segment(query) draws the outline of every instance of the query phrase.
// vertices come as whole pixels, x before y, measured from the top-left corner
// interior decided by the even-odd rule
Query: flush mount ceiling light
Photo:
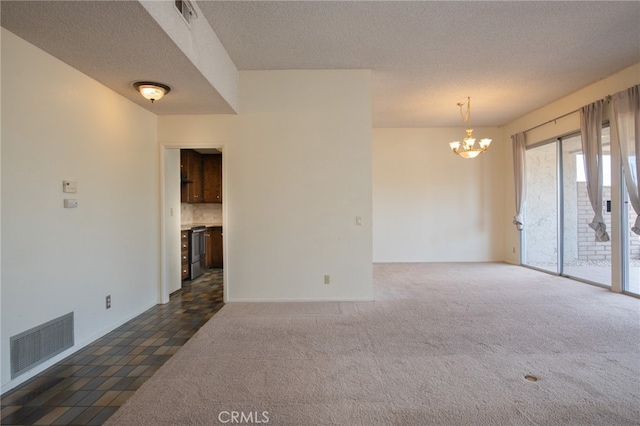
[[[466,135],[462,142],[458,141],[452,142],[449,144],[453,152],[464,158],[469,159],[477,157],[480,154],[486,151],[493,139],[483,138],[476,146],[476,140],[472,134],[473,130],[470,125],[470,97],[468,97],[466,102],[461,102],[457,103],[460,109],[460,113],[463,120],[467,124]],[[466,112],[463,112],[463,107],[466,103]]]
[[[159,83],[143,81],[133,83],[133,87],[140,92],[141,95],[152,102],[160,99],[171,90],[169,86]]]

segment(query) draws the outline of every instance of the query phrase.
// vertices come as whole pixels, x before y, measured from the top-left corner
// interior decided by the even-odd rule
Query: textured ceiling
[[[10,1],[2,0],[0,4],[1,22],[3,27],[112,89],[123,96],[157,114],[234,113],[232,109],[195,66],[175,44],[138,1]],[[165,100],[153,104],[141,97],[130,84],[141,79],[166,83],[173,89]]]
[[[472,123],[476,126],[501,125],[640,61],[640,2],[592,1],[552,2],[504,1],[492,2],[352,1],[279,1],[198,1],[202,19],[208,20],[239,70],[302,69],[372,69],[374,127],[430,127],[463,125],[455,103],[471,95],[473,108]],[[2,26],[155,113],[170,114],[231,113],[231,108],[137,1],[73,1],[11,2],[4,0],[0,3]],[[143,79],[156,80],[169,84],[173,89],[170,95],[152,106],[132,90],[130,82]]]
[[[640,2],[552,2],[448,2],[420,1],[288,2],[200,1],[199,5],[239,70],[351,68],[372,69],[374,126],[380,127],[456,126],[462,124],[456,102],[471,95],[473,110],[472,119],[475,125],[501,125],[640,61]]]

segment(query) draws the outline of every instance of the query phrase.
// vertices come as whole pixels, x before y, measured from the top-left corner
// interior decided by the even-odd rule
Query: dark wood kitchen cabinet
[[[208,227],[205,231],[206,254],[205,256],[207,268],[223,268],[223,255],[222,232],[222,227]]]
[[[189,232],[189,230],[181,231],[181,272],[182,280],[188,279],[190,274],[189,267]]]
[[[203,203],[222,203],[222,155],[219,154],[202,155],[203,173]]]
[[[181,171],[181,203],[222,203],[222,154],[202,154],[190,149],[184,149],[180,151],[181,163],[180,162]]]
[[[203,203],[203,168],[202,155],[194,150],[183,150],[180,151],[180,157],[181,161],[180,165],[181,171],[181,203]]]

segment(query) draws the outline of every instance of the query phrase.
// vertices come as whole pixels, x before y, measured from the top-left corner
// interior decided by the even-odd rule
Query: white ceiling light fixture
[[[460,109],[460,113],[463,120],[467,124],[466,135],[462,142],[458,141],[452,142],[449,145],[454,153],[466,159],[471,159],[476,157],[487,150],[492,140],[488,138],[482,138],[478,144],[476,144],[476,140],[472,134],[473,130],[470,125],[470,97],[467,97],[466,106],[466,112],[463,112],[463,106],[465,106],[465,102],[461,102],[457,103]]]
[[[169,86],[159,83],[144,81],[141,81],[133,83],[133,87],[144,97],[152,102],[160,99],[171,90]]]

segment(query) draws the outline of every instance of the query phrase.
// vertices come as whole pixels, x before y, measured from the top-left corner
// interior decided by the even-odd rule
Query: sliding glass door
[[[550,143],[526,150],[526,191],[525,224],[523,259],[523,264],[548,271],[558,273],[558,209],[557,202],[558,198],[557,149],[556,143]]]
[[[621,276],[621,290],[640,296],[640,236],[631,231],[637,215],[629,203],[620,167],[613,167],[612,158],[609,126],[604,126],[602,130],[602,143],[603,187],[602,194],[603,216],[611,241],[596,243],[594,230],[589,226],[595,216],[587,191],[581,137],[579,133],[556,139],[544,144],[526,148],[526,198],[524,212],[525,227],[522,236],[522,264],[528,266],[602,286],[611,287],[614,268],[617,276]],[[612,234],[612,225],[619,225],[620,233]],[[613,170],[621,175],[619,179],[613,179]],[[613,205],[615,199],[620,205]]]
[[[594,215],[587,191],[581,137],[579,133],[556,139],[542,145],[527,148],[526,155],[527,191],[525,209],[525,225],[522,264],[604,286],[611,286],[612,268],[612,242],[595,242],[595,231],[589,227]],[[611,216],[612,184],[609,128],[605,127],[602,134],[603,146],[603,213],[607,229],[611,230],[612,220]],[[634,271],[630,280],[635,280],[640,288],[640,239],[636,236],[628,239],[638,243],[638,268]]]
[[[612,257],[611,242],[596,242],[594,230],[589,227],[594,215],[587,191],[581,138],[579,134],[561,139],[558,142],[562,148],[562,215],[563,219],[562,236],[563,247],[562,256],[563,261],[560,273],[565,275],[605,286],[611,286],[611,277]],[[609,153],[609,128],[603,128],[603,135],[603,215],[609,233],[611,229],[611,157]]]
[[[623,271],[628,271],[624,275],[623,290],[629,293],[640,296],[640,236],[629,230],[635,222],[637,216],[629,201],[628,195],[625,189],[624,194],[624,208],[623,213],[625,221],[621,226],[628,231],[624,236],[623,247],[624,259],[623,257],[624,267]]]

